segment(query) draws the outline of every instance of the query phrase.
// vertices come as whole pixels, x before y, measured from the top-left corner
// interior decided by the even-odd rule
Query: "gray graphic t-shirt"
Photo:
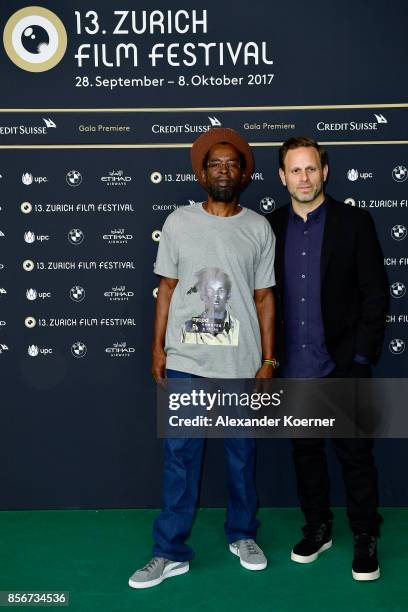
[[[274,267],[275,238],[269,224],[264,217],[244,207],[237,215],[230,217],[220,217],[207,213],[201,205],[180,208],[169,215],[163,227],[155,268],[156,274],[179,280],[171,300],[166,336],[167,368],[207,377],[230,378],[252,378],[261,365],[261,347],[259,326],[253,295],[254,289],[271,287],[275,284]]]

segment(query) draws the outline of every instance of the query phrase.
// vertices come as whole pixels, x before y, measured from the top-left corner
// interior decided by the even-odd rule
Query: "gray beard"
[[[212,198],[213,200],[223,202],[230,203],[235,199],[239,192],[235,187],[220,188],[208,186],[208,193]]]

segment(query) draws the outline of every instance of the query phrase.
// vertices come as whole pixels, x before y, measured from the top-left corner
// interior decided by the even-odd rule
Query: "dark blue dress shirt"
[[[285,244],[284,261],[284,289],[285,359],[282,375],[287,378],[318,378],[326,376],[334,369],[335,365],[328,353],[325,342],[321,308],[321,285],[320,262],[327,205],[325,201],[316,209],[307,215],[306,222],[290,208]]]

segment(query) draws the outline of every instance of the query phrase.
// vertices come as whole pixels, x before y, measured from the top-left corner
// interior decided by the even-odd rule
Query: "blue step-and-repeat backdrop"
[[[281,142],[292,135],[307,135],[326,145],[330,162],[328,192],[348,205],[368,209],[375,220],[389,276],[391,303],[383,354],[375,375],[396,378],[406,376],[408,349],[408,124],[406,1],[398,0],[316,2],[206,1],[200,9],[195,3],[170,1],[139,8],[134,3],[46,1],[37,6],[2,0],[0,26],[4,33],[0,53],[1,92],[0,108],[0,508],[125,507],[157,507],[160,503],[162,441],[157,439],[155,429],[155,388],[150,375],[151,330],[158,280],[152,271],[162,226],[168,214],[180,206],[196,205],[206,196],[191,172],[188,149],[198,135],[212,126],[233,127],[253,144],[256,166],[252,182],[242,196],[242,203],[264,215],[288,201],[277,175],[277,150]],[[257,478],[261,505],[293,505],[297,503],[289,441],[264,439],[258,443]],[[408,460],[405,440],[380,440],[376,449],[383,506],[407,504],[407,488],[401,468]],[[225,505],[222,442],[209,441],[200,501],[204,505]],[[332,460],[334,504],[345,503],[338,468]]]

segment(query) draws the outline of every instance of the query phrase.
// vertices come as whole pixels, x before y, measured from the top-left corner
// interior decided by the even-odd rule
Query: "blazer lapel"
[[[322,244],[320,266],[321,280],[321,284],[323,283],[330,259],[332,253],[334,249],[339,229],[337,226],[338,224],[338,216],[335,203],[328,197],[327,206],[327,210]]]

